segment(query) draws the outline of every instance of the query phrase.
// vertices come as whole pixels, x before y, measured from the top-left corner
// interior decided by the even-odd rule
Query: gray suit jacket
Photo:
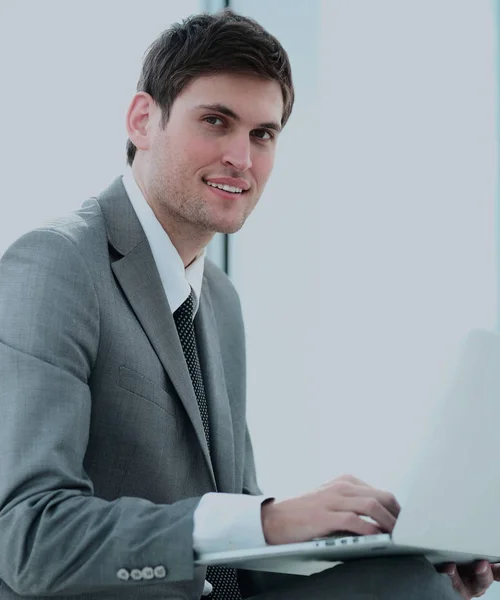
[[[90,199],[74,214],[24,235],[8,249],[0,262],[0,575],[0,599],[49,596],[106,599],[200,599],[206,569],[195,567],[192,544],[193,514],[204,492],[259,493],[245,415],[245,358],[243,325],[238,297],[227,276],[207,260],[199,310],[195,320],[213,438],[212,463],[206,443],[199,410],[170,309],[147,240],[119,178],[99,197]],[[123,580],[116,575],[122,568],[143,578]]]

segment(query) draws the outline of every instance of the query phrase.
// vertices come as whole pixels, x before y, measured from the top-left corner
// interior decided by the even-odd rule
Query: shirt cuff
[[[209,493],[203,496],[194,513],[193,548],[198,553],[218,552],[239,549],[266,546],[262,525],[261,514],[261,503],[274,498],[267,496],[254,496],[241,494]]]

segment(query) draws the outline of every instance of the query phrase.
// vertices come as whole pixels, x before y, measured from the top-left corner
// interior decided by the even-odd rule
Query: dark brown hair
[[[215,14],[197,14],[171,26],[154,41],[145,54],[141,73],[136,90],[148,93],[162,110],[162,126],[167,123],[172,106],[176,98],[190,81],[201,75],[233,72],[253,74],[279,83],[283,92],[284,107],[281,124],[285,125],[291,113],[294,100],[294,92],[290,65],[287,53],[276,38],[269,33],[254,20],[237,14],[228,8]],[[132,142],[127,140],[127,163],[131,166],[137,149]]]

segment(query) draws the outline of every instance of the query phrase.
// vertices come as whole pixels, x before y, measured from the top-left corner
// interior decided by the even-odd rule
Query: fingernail
[[[452,577],[454,576],[456,572],[455,570],[452,570],[448,572],[448,574],[451,578]]]
[[[476,569],[476,573],[481,574],[482,574],[486,573],[488,566],[483,564],[483,565],[478,566]]]

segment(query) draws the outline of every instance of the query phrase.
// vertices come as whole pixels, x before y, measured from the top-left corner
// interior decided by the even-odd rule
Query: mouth
[[[241,188],[225,184],[215,183],[203,180],[207,187],[218,196],[223,198],[234,199],[242,196],[247,193],[248,190]]]

